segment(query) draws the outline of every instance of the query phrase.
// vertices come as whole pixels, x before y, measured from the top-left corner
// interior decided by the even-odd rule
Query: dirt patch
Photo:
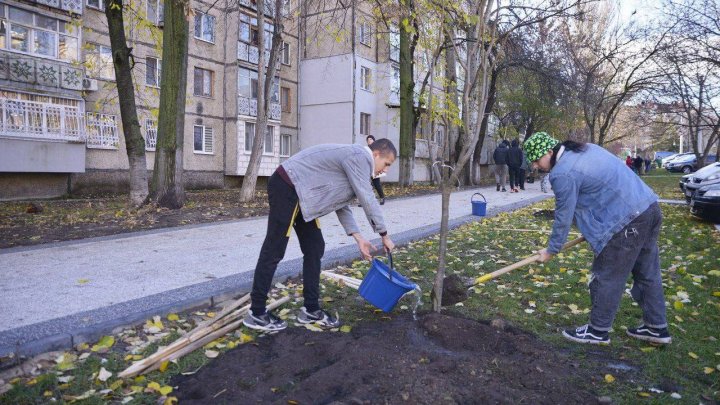
[[[448,315],[431,313],[423,316],[416,322],[409,317],[399,317],[386,322],[370,322],[357,324],[350,333],[315,333],[300,327],[292,327],[276,335],[259,339],[253,344],[246,344],[224,354],[193,375],[174,377],[172,385],[180,387],[174,393],[183,404],[230,403],[333,403],[337,404],[392,403],[521,403],[544,404],[567,403],[597,403],[596,395],[579,387],[587,386],[588,378],[565,357],[531,335],[509,327],[497,328],[487,324]]]
[[[264,191],[259,191],[253,201],[246,203],[239,203],[239,190],[234,189],[226,190],[210,190],[186,192],[186,205],[178,210],[161,209],[151,206],[147,206],[137,209],[128,209],[126,196],[96,198],[14,202],[0,202],[0,249],[18,246],[24,246],[102,236],[114,235],[123,233],[196,224],[213,223],[250,217],[267,215],[268,209],[267,199]],[[402,189],[394,185],[384,185],[387,199],[422,195],[437,192],[437,187],[427,184],[420,184]]]

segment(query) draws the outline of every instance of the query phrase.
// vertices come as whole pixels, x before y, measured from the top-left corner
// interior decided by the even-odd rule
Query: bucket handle
[[[390,281],[392,281],[392,269],[394,268],[393,263],[392,253],[390,251],[386,251],[389,263],[389,268],[391,271],[388,271],[388,277]]]
[[[476,195],[480,195],[483,199],[483,200],[486,204],[487,201],[483,194],[479,193],[476,193],[471,196],[471,202],[474,202],[475,201],[474,198]]]

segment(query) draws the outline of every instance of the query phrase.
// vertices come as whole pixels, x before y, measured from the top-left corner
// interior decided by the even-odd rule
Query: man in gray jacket
[[[385,249],[389,251],[395,247],[387,232],[383,216],[368,179],[385,172],[396,159],[397,150],[388,139],[379,139],[369,146],[332,144],[317,145],[304,150],[282,163],[269,179],[267,188],[269,204],[268,229],[255,270],[251,295],[251,310],[242,323],[249,328],[267,331],[277,331],[287,328],[287,323],[266,310],[266,302],[276,268],[284,256],[292,228],[295,229],[303,255],[303,287],[304,305],[297,317],[298,322],[306,324],[312,323],[325,328],[339,327],[340,321],[319,307],[319,282],[322,258],[325,245],[318,218],[335,211],[346,233],[354,238],[364,259],[371,260],[374,247],[360,233],[349,206],[356,197],[359,201],[374,231],[380,234]]]

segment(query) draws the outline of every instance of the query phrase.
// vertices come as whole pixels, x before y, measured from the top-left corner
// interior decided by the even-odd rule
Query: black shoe
[[[498,182],[496,189],[496,191],[500,191],[500,187],[501,187],[499,183]]]
[[[645,341],[662,344],[667,344],[671,343],[672,339],[669,333],[667,328],[654,328],[646,326],[643,324],[636,328],[627,328],[627,335]]]
[[[247,327],[252,329],[264,331],[279,331],[284,329],[287,327],[287,323],[279,318],[273,314],[269,312],[259,316],[254,316],[250,311],[244,320],[243,319],[243,324]]]
[[[336,328],[341,325],[340,321],[326,312],[320,309],[312,312],[308,312],[305,307],[302,307],[297,317],[297,321],[302,324],[309,324],[311,323],[323,328]]]
[[[379,200],[379,204],[382,205],[386,204],[385,203],[385,198],[380,198]]]
[[[524,187],[520,187],[520,190],[525,191],[525,188]]]
[[[562,332],[562,335],[566,338],[575,342],[593,344],[602,344],[606,345],[610,343],[609,334],[607,331],[597,331],[587,324],[574,329],[567,329]]]
[[[504,187],[503,186],[501,191],[503,192],[506,192],[506,188]]]

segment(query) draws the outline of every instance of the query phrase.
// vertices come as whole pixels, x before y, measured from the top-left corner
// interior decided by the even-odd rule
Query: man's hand
[[[554,256],[555,255],[550,253],[546,250],[548,249],[543,249],[539,251],[538,252],[539,257],[538,262],[543,263],[550,261]]]
[[[387,234],[384,236],[382,236],[382,242],[384,247],[387,252],[391,252],[394,248],[395,246],[394,244],[388,235]]]
[[[361,254],[364,259],[370,261],[372,260],[372,256],[371,252],[375,251],[377,249],[371,243],[363,238],[361,234],[357,233],[352,234],[352,235],[356,241]]]

